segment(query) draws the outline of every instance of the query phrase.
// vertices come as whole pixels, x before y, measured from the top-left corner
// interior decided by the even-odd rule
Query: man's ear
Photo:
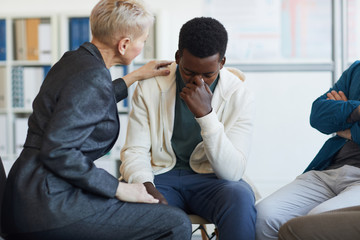
[[[129,40],[131,39],[127,37],[125,38],[120,39],[120,41],[118,43],[118,51],[121,55],[125,55],[125,53],[129,45],[131,40]]]
[[[220,63],[220,69],[222,69],[225,64],[226,61],[226,57],[224,56]]]
[[[178,49],[175,54],[176,65],[177,64],[179,64],[181,57],[180,51]]]

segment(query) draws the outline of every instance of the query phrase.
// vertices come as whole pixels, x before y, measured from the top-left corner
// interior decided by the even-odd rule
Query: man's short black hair
[[[182,27],[180,31],[179,38],[178,49],[182,55],[183,50],[186,49],[193,55],[200,58],[203,58],[215,55],[215,54],[219,53],[219,61],[221,61],[225,55],[228,39],[228,35],[226,30],[224,26],[217,20],[213,18],[207,17],[200,17],[187,21]]]

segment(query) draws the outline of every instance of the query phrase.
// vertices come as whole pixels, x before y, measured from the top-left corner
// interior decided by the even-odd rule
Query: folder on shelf
[[[120,78],[126,75],[127,73],[127,67],[128,66],[118,65],[110,68],[110,72],[113,80],[115,79]],[[117,103],[118,111],[121,112],[126,112],[129,110],[128,105],[128,100],[127,98]]]
[[[27,60],[39,60],[39,36],[38,32],[39,28],[40,20],[39,18],[28,18],[30,19],[26,19],[26,34],[27,56]]]
[[[4,19],[0,20],[0,61],[5,61],[6,59],[6,20],[2,20]]]
[[[39,61],[42,62],[51,62],[52,58],[51,45],[52,38],[51,37],[51,27],[50,20],[48,19],[41,19],[39,26],[38,32],[38,36],[39,56]]]
[[[24,100],[23,95],[24,97],[23,86],[23,67],[14,67],[12,70],[12,106],[15,108],[19,108],[24,107]]]
[[[147,39],[144,45],[143,52],[143,57],[145,60],[148,59],[155,59],[156,57],[156,28],[156,23],[154,23],[149,30],[149,34]]]
[[[90,39],[90,27],[89,18],[85,17],[87,18],[81,18],[80,23],[81,21],[81,40],[80,45],[84,43],[84,42],[88,42]]]
[[[25,60],[27,59],[27,55],[26,42],[27,42],[26,37],[26,20],[24,19],[16,19],[14,20],[14,24],[15,32],[14,30],[15,36],[15,60]]]
[[[70,18],[69,23],[69,30],[70,28],[69,35],[69,44],[70,50],[75,50],[81,45],[85,42],[89,41],[90,37],[89,22],[89,18],[85,17],[87,18]]]
[[[37,95],[44,78],[44,74],[45,74],[49,67],[24,67],[21,66],[12,68],[12,106],[15,108],[23,108],[26,110],[32,110],[32,103]]]
[[[0,67],[0,109],[2,108],[6,108],[7,102],[7,92],[6,69],[5,67]]]
[[[119,114],[120,126],[120,132],[118,138],[113,147],[111,151],[110,150],[111,156],[115,159],[120,159],[120,154],[121,150],[125,143],[127,132],[128,119],[128,115],[126,114]]]
[[[44,77],[44,69],[41,67],[24,67],[23,72],[23,87],[24,97],[23,95],[24,101],[24,106],[22,106],[26,109],[32,109],[32,104],[39,91],[42,82]]]
[[[0,116],[0,150],[0,156],[2,156],[6,155],[7,145],[7,140],[6,142],[7,134],[7,128],[6,119],[6,115],[2,114]]]
[[[28,126],[28,119],[26,118],[16,118],[15,121],[15,151],[18,156],[21,152],[23,148],[27,134]]]

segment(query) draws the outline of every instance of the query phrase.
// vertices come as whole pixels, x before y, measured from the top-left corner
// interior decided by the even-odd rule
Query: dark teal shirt
[[[173,149],[176,155],[176,164],[174,169],[186,169],[191,170],[189,163],[190,156],[195,148],[202,140],[200,132],[201,130],[199,125],[195,119],[194,115],[188,108],[185,102],[181,99],[179,94],[185,86],[185,84],[181,77],[180,73],[177,67],[176,76],[176,92],[175,113],[174,126],[173,133],[171,141]],[[210,88],[213,93],[218,82],[219,75],[210,87]]]

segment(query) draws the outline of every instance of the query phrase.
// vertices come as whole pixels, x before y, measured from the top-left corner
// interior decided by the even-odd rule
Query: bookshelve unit
[[[58,21],[56,16],[48,15],[10,15],[8,16],[0,16],[0,133],[0,154],[4,161],[5,168],[8,171],[17,156],[26,136],[27,128],[27,119],[31,112],[31,105],[45,75],[53,63],[58,59],[57,43],[58,35]]]
[[[18,15],[0,16],[0,138],[0,154],[2,158],[7,172],[21,151],[27,132],[27,121],[32,111],[32,102],[36,95],[42,82],[51,66],[59,60],[66,51],[73,50],[86,41],[90,41],[91,37],[88,13],[68,13],[66,14],[34,15]],[[101,159],[96,161],[97,165],[107,170],[113,175],[118,176],[118,168],[121,148],[125,140],[129,109],[129,100],[135,87],[133,85],[129,90],[129,97],[118,104],[119,115],[121,127],[119,138],[111,151]],[[127,66],[115,66],[110,69],[113,80],[127,74],[129,70],[132,70],[142,65],[143,56],[155,57],[153,48],[147,47],[147,53],[137,58],[141,61],[135,65]],[[154,37],[150,42],[156,41]]]

